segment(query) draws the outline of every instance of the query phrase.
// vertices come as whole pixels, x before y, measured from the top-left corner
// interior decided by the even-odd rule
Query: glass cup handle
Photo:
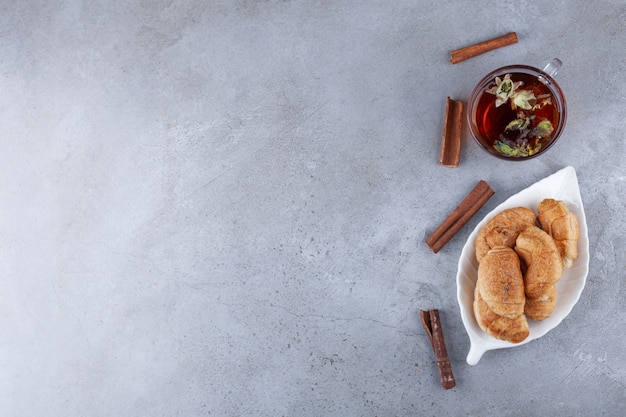
[[[555,77],[558,72],[558,71],[562,65],[562,61],[557,58],[555,58],[549,62],[544,68],[543,71],[552,77]]]

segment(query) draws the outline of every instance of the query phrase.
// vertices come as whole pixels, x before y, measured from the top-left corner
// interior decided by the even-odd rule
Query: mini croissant
[[[525,315],[530,319],[540,321],[549,317],[553,312],[556,306],[557,294],[556,286],[552,285],[546,292],[537,297],[527,297],[524,308]]]
[[[509,318],[513,318],[524,313],[525,294],[524,291],[524,282],[520,266],[520,261],[514,250],[505,246],[497,246],[491,249],[479,264],[477,273],[478,275],[477,286],[483,299],[492,311],[498,315]]]
[[[475,289],[473,307],[475,316],[479,327],[484,331],[495,338],[508,341],[512,343],[519,343],[528,337],[529,333],[529,326],[525,315],[521,314],[512,318],[503,317],[494,313],[483,299],[478,288]]]
[[[552,199],[545,199],[538,204],[538,219],[542,227],[555,241],[557,247],[562,257],[564,267],[569,268],[578,257],[578,250],[577,246],[580,235],[579,224],[576,215],[570,211],[564,202]]]
[[[511,248],[515,246],[516,239],[520,232],[530,226],[534,226],[536,221],[536,217],[533,211],[525,207],[517,207],[504,210],[488,221],[482,229],[478,233],[475,244],[477,261],[480,262],[490,249],[496,246],[506,246]]]
[[[563,270],[562,259],[554,241],[550,235],[536,226],[532,226],[520,233],[516,241],[515,251],[522,262],[522,266],[525,271],[524,278],[525,293],[527,297],[532,298],[543,297],[560,278]]]

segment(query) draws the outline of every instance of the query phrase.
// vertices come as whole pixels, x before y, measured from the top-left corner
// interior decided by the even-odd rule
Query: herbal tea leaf
[[[505,127],[505,131],[520,130],[527,128],[530,122],[530,121],[529,117],[525,119],[516,119],[512,121]]]
[[[525,157],[530,156],[538,152],[541,148],[541,144],[539,142],[535,147],[531,147],[527,142],[520,144],[516,144],[510,142],[510,144],[506,143],[502,141],[496,141],[494,144],[494,148],[500,153],[507,156],[514,157]]]
[[[545,119],[540,122],[537,125],[531,132],[530,134],[538,138],[543,138],[550,135],[553,131],[554,129],[552,124],[549,120]]]

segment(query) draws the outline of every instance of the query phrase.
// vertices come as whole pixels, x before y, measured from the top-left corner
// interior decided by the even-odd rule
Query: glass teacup
[[[555,58],[542,70],[524,65],[514,65],[502,67],[491,72],[478,83],[469,99],[467,115],[470,132],[478,144],[492,155],[509,160],[526,160],[543,154],[558,140],[564,128],[567,116],[566,102],[561,89],[553,77],[561,65],[561,61]]]

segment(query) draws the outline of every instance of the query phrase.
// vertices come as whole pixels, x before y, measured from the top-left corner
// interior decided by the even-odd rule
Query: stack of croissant
[[[481,329],[496,338],[518,344],[529,336],[528,320],[544,320],[552,314],[556,305],[557,293],[555,284],[561,277],[564,268],[569,268],[578,256],[579,225],[576,215],[570,211],[564,201],[545,199],[537,205],[538,216],[527,207],[518,207],[504,210],[491,219],[478,233],[475,245],[478,268],[478,277],[475,290],[473,307],[476,319]]]

